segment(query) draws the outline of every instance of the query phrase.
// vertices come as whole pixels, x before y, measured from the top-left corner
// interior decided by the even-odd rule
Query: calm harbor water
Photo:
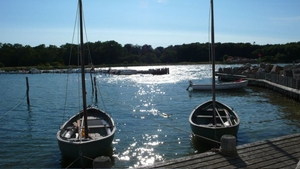
[[[133,69],[147,70],[151,68],[170,67],[170,74],[156,76],[143,74],[133,75],[115,75],[109,76],[96,74],[99,93],[97,102],[92,96],[90,75],[86,75],[88,103],[93,103],[110,114],[113,118],[117,126],[117,130],[112,147],[112,155],[115,168],[126,168],[152,164],[156,162],[187,156],[197,153],[197,149],[191,140],[191,132],[188,120],[189,115],[196,106],[205,101],[211,99],[211,92],[192,92],[186,91],[189,79],[199,83],[210,82],[211,70],[210,65],[187,65],[171,66],[159,66],[129,67]],[[1,123],[0,130],[0,168],[54,168],[67,167],[70,163],[61,156],[56,139],[56,133],[60,125],[68,118],[78,112],[80,103],[77,94],[81,94],[78,88],[78,74],[0,74],[0,119]],[[300,104],[272,91],[256,87],[248,86],[245,90],[217,92],[217,100],[221,101],[234,108],[240,117],[241,121],[238,137],[238,145],[300,132]],[[26,102],[26,81],[25,77],[29,77],[30,89],[30,107]],[[229,67],[229,65],[217,65],[217,67]]]

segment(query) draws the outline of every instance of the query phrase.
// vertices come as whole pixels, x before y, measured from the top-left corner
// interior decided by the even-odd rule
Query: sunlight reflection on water
[[[158,76],[141,74],[126,76],[96,74],[98,88],[101,93],[98,97],[97,105],[111,115],[115,122],[117,128],[112,148],[115,168],[134,168],[180,157],[185,157],[199,151],[191,140],[191,132],[188,120],[188,116],[196,106],[211,98],[211,92],[191,92],[185,91],[189,80],[201,83],[210,82],[210,65],[168,65],[171,74]],[[25,168],[56,168],[67,167],[61,165],[62,158],[60,154],[55,136],[57,130],[62,123],[62,116],[69,117],[78,111],[77,88],[73,87],[68,94],[72,96],[67,102],[68,106],[64,116],[62,108],[65,104],[64,100],[65,74],[42,74],[38,75],[28,75],[30,80],[32,104],[29,110],[26,103],[4,116],[7,120],[2,121],[1,125],[0,152],[0,165],[9,166],[5,168],[17,168],[21,166]],[[268,90],[248,86],[245,90],[237,92],[217,92],[217,99],[233,107],[241,118],[241,123],[238,135],[238,144],[242,144],[298,132],[300,127],[300,105]],[[25,93],[24,81],[25,75],[0,75],[1,96],[6,99],[1,99],[0,113],[9,110],[24,97]],[[87,78],[87,102],[92,103],[90,79]],[[78,85],[77,74],[71,74],[70,83]],[[146,70],[160,67],[148,66],[146,67],[131,67],[129,68]],[[221,65],[224,67],[232,65]]]

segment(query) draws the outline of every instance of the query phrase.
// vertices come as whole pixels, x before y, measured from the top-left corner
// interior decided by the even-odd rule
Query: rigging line
[[[92,99],[91,99],[92,101],[92,105],[96,105],[96,98],[95,98],[97,94],[96,93],[95,91],[98,91],[94,88],[98,88],[95,86],[94,80],[93,82],[93,76],[92,72],[88,73],[90,74],[91,82],[92,90],[91,94],[92,92]],[[97,76],[94,77],[95,79],[96,77]]]
[[[84,14],[84,10],[82,16],[83,14],[83,22],[85,34],[86,42],[87,42],[86,45],[87,43],[88,57],[88,63],[91,63],[93,66],[93,63],[90,51],[89,45],[88,41],[89,43],[88,39],[86,27]]]
[[[79,3],[77,6],[77,11],[75,17],[75,21],[73,31],[72,42],[71,40],[70,51],[69,60],[67,73],[66,84],[66,91],[65,96],[64,111],[62,121],[63,123],[66,113],[66,109],[68,92],[67,88],[68,90],[69,81],[69,77],[71,66],[71,62],[73,47],[73,45],[72,45],[74,42],[75,35],[77,23],[79,10]]]
[[[16,108],[21,105],[21,103],[25,100],[26,96],[26,94],[23,99],[14,107],[5,113],[1,116],[0,115],[0,119],[4,116],[8,114],[10,112]]]
[[[77,71],[76,70],[77,78],[77,89],[78,107],[77,105],[78,109],[78,112],[80,112],[80,106],[82,105],[81,102],[81,95],[82,93],[80,88],[81,84],[81,79],[80,81],[81,75],[80,77],[80,72],[78,72],[79,71],[83,71],[80,68],[81,63],[82,61],[80,55],[81,54],[80,49],[80,22],[76,22],[77,29],[75,29],[74,32],[77,30],[77,40],[76,44],[77,43],[76,47],[77,53]],[[79,19],[79,15],[80,7],[78,2],[77,14],[76,21],[80,20]]]
[[[100,91],[99,92],[101,99],[101,101],[103,105],[105,113],[106,111],[107,113],[106,105],[105,107],[104,99],[102,93],[100,89],[102,88],[99,87],[99,83],[97,83],[98,90],[96,91]]]
[[[106,94],[106,96],[110,102],[112,102],[119,105],[124,106],[124,108],[125,108],[129,110],[128,105],[129,104],[122,103],[121,105],[121,103],[114,100],[108,96]],[[104,98],[101,92],[100,91],[100,90],[99,91],[101,98],[102,103],[105,107],[104,101]],[[98,89],[100,89],[99,87],[99,85],[97,82]],[[133,108],[135,107],[130,105],[129,106],[131,106],[131,108]]]
[[[67,74],[66,83],[66,87],[65,98],[64,107],[64,111],[62,120],[62,124],[63,124],[66,112],[67,98],[68,94],[68,90],[66,89],[68,89],[69,77],[69,71]]]
[[[76,75],[77,73],[77,77],[78,81],[77,79],[78,86],[77,84],[78,88],[77,87],[78,91],[77,89],[78,107],[78,111],[80,111],[80,106],[82,105],[81,101],[80,97],[81,99],[82,92],[80,88],[81,86],[81,80],[85,80],[86,79],[81,79],[80,73],[77,72]],[[78,67],[79,67],[80,54],[79,49],[80,51],[79,47],[80,49],[79,45],[77,49],[78,51],[77,59]],[[83,70],[79,69],[81,70],[79,71],[85,71]]]
[[[79,5],[78,3],[77,12],[76,13],[74,26],[73,31],[72,42],[71,43],[73,44],[74,43],[74,39],[76,30],[76,26],[78,26],[77,20],[78,20],[79,6]],[[69,67],[71,64],[71,60],[72,54],[71,56],[72,53],[73,45],[71,45],[71,47],[69,59]]]
[[[80,53],[81,48],[80,41],[80,22],[78,22],[77,25],[78,26],[77,29],[78,30],[77,35],[78,33],[77,40],[77,64],[78,70],[83,71],[85,71],[80,69],[81,65],[81,62],[84,62],[81,57],[81,51]],[[80,108],[82,104],[81,99],[83,96],[82,97],[82,92],[80,87],[82,87],[81,81],[86,79],[81,79],[81,73],[77,72],[77,76],[78,88],[77,87],[78,91],[76,92],[78,92],[77,96],[78,100],[78,111],[79,113],[81,109]],[[78,7],[79,9],[79,6]]]
[[[211,20],[211,9],[209,6],[209,13],[208,28],[208,44],[207,42],[209,53],[208,51],[209,55],[209,62],[212,62],[211,53],[211,49],[210,51],[211,45],[210,46],[211,41],[211,37],[210,35],[211,29],[210,31],[211,24],[210,26]]]

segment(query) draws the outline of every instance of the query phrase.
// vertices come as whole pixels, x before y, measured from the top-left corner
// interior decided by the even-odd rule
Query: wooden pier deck
[[[234,157],[230,157],[223,155],[219,152],[209,152],[197,154],[181,158],[170,160],[163,162],[158,162],[151,166],[146,166],[142,168],[227,168],[225,169],[235,168],[296,168],[299,161],[300,155],[300,133],[276,138],[247,144],[243,145],[237,146],[238,155]]]

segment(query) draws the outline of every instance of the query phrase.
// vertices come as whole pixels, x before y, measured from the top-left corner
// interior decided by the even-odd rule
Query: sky
[[[196,42],[203,43],[209,42],[210,0],[82,0],[85,22],[87,41],[93,42],[114,40],[122,45],[129,44],[138,45],[142,46],[146,44],[155,48],[160,46],[165,47],[172,45],[178,45],[194,43]],[[300,41],[300,0],[214,0],[215,34],[215,42],[228,43],[226,42],[241,43],[253,43],[261,45],[270,44],[283,44]],[[28,45],[34,47],[42,44],[59,46],[69,43],[77,43],[76,37],[73,36],[78,2],[75,0],[0,0],[1,4],[0,17],[0,43],[6,43]]]

